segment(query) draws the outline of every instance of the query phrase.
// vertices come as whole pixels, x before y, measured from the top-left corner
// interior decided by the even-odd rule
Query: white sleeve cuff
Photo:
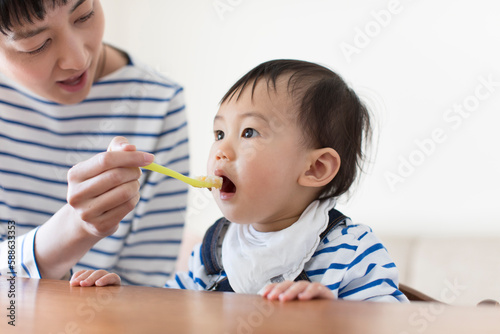
[[[11,275],[21,277],[35,278],[40,279],[41,277],[36,261],[34,249],[35,242],[35,238],[38,228],[36,228],[24,235],[14,238],[6,238],[6,240],[0,244],[0,275]]]

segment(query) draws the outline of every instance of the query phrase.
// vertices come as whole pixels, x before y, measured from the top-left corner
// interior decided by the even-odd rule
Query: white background
[[[355,1],[283,0],[101,0],[107,20],[105,41],[123,49],[184,86],[190,125],[191,175],[204,175],[208,152],[213,139],[212,123],[220,98],[239,77],[261,62],[277,58],[295,58],[320,63],[339,73],[359,94],[374,114],[377,128],[373,162],[350,198],[342,200],[338,208],[357,222],[370,225],[378,235],[500,235],[499,191],[500,183],[499,133],[500,115],[500,3],[496,0],[385,1],[363,0]],[[192,189],[187,223],[191,230],[201,234],[220,214],[208,191]],[[457,106],[465,112],[463,117],[453,111]],[[434,132],[435,144],[429,144]]]

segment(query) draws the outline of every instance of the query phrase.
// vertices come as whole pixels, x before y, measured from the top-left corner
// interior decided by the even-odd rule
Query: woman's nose
[[[85,69],[88,64],[89,56],[89,52],[86,48],[83,42],[78,39],[77,37],[73,38],[69,36],[61,46],[59,52],[59,59],[58,64],[61,69],[68,70],[81,70]]]

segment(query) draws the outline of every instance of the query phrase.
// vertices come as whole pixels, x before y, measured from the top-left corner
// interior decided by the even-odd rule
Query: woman
[[[0,0],[0,273],[39,278],[59,279],[70,276],[71,269],[104,268],[119,273],[127,284],[161,285],[174,269],[183,229],[187,189],[181,182],[157,174],[141,173],[140,168],[153,160],[184,173],[188,171],[187,127],[182,87],[141,64],[124,52],[103,43],[104,17],[100,0]],[[122,136],[127,136],[132,145]]]

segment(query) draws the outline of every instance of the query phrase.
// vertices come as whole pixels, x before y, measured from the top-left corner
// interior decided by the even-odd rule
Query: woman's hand
[[[96,270],[98,271],[90,270],[81,270],[75,273],[74,273],[69,282],[71,286],[80,286],[84,287],[96,285],[94,286],[121,285],[121,280],[119,276],[114,273],[110,273],[104,270]]]
[[[285,282],[269,284],[263,291],[263,297],[272,300],[288,301],[293,300],[309,300],[317,298],[322,299],[336,299],[332,291],[322,284],[317,282],[301,281],[296,282],[290,281],[283,281]]]
[[[40,227],[36,235],[35,244],[35,253],[40,274],[44,278],[61,279],[96,242],[116,231],[121,220],[132,210],[139,200],[139,178],[141,174],[139,166],[144,166],[153,161],[154,156],[148,153],[136,151],[135,146],[129,144],[125,137],[115,137],[108,146],[108,150],[76,165],[68,173],[68,187],[67,200],[69,204],[65,205]]]
[[[68,187],[67,200],[79,220],[83,222],[83,228],[89,233],[100,238],[108,236],[116,231],[120,222],[135,206],[139,200],[139,189],[140,185],[138,180],[141,175],[140,166],[144,166],[152,162],[155,157],[151,154],[137,151],[134,145],[129,144],[125,137],[115,137],[109,145],[107,152],[100,153],[91,158],[76,165],[68,171]]]

